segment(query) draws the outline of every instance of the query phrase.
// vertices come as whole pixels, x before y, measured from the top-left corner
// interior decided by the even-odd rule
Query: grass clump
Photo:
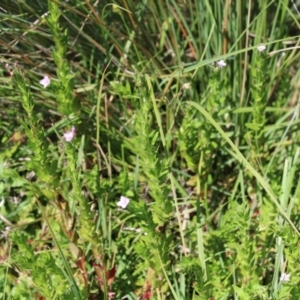
[[[90,2],[84,1],[53,1],[32,3],[25,1],[1,6],[1,44],[3,69],[1,73],[0,124],[1,149],[0,160],[1,273],[0,277],[1,295],[3,299],[221,299],[298,299],[300,293],[298,281],[299,205],[299,136],[298,132],[299,96],[299,9],[296,2],[280,1],[252,1],[243,3],[228,1],[139,1]]]

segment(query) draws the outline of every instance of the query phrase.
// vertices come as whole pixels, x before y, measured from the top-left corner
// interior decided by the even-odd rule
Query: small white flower
[[[191,82],[187,82],[189,83],[184,83],[183,85],[183,89],[186,89],[184,90],[189,89],[191,88]]]
[[[226,64],[224,60],[221,60],[217,62],[218,67],[221,68],[222,68],[226,66]]]
[[[70,142],[73,138],[75,134],[75,128],[76,127],[72,126],[71,130],[66,132],[63,136],[63,138],[64,138],[66,142]]]
[[[130,201],[127,197],[121,196],[119,201],[117,202],[117,206],[122,208],[125,209],[129,203]]]
[[[282,273],[280,278],[280,282],[289,282],[290,280],[290,274],[284,273]]]
[[[262,44],[258,46],[257,49],[259,52],[263,52],[266,48],[266,46]]]
[[[46,74],[43,79],[39,81],[40,84],[44,86],[45,89],[50,83],[50,79]]]

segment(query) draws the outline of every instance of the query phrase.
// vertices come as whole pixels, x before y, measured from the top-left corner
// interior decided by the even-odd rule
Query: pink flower
[[[226,66],[226,64],[224,60],[221,60],[217,62],[218,67],[221,68],[222,68]]]
[[[121,196],[119,201],[117,202],[117,206],[122,208],[125,209],[129,203],[130,201],[127,197]]]
[[[13,77],[13,71],[12,71],[10,66],[7,62],[5,65],[5,67],[8,71],[11,77],[12,75]]]
[[[50,83],[50,79],[46,74],[43,79],[39,81],[40,84],[44,86],[45,89]]]
[[[8,226],[4,228],[6,229],[3,231],[2,230],[2,235],[4,238],[8,238],[9,233],[11,230],[12,229]]]
[[[263,52],[266,48],[266,46],[262,44],[258,46],[257,49],[259,52]]]
[[[108,297],[109,299],[113,299],[114,298],[116,293],[114,292],[108,292]]]
[[[280,282],[289,282],[290,280],[290,274],[284,273],[282,273],[280,278]]]
[[[63,135],[63,139],[64,138],[66,142],[68,142],[72,141],[73,137],[74,139],[75,132],[75,128],[76,127],[72,126],[71,130],[68,131]]]

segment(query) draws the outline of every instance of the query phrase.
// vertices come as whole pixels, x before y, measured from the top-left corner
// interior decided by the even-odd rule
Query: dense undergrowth
[[[0,211],[1,249],[0,296],[4,299],[204,299],[299,299],[299,213],[300,206],[299,173],[299,91],[300,87],[299,34],[300,24],[299,1],[275,0],[226,1],[188,0],[95,1],[81,0],[59,1],[4,1],[0,5],[0,46],[2,66],[0,80]]]

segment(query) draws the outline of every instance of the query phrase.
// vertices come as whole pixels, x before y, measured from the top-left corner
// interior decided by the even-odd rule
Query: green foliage
[[[74,76],[71,72],[70,66],[66,56],[67,55],[68,41],[68,30],[64,29],[60,27],[60,20],[61,14],[59,6],[60,2],[54,2],[49,0],[48,3],[49,11],[49,15],[46,16],[47,23],[51,31],[52,37],[55,44],[55,48],[52,53],[53,59],[56,65],[57,69],[56,73],[59,83],[55,85],[57,98],[58,107],[58,111],[64,115],[68,116],[76,110],[75,102],[73,95],[73,90],[74,86],[73,81]]]
[[[299,180],[299,54],[296,50],[299,37],[299,10],[297,1],[293,1],[291,9],[287,1],[223,1],[99,1],[96,6],[88,1],[21,1],[17,3],[6,1],[0,7],[2,22],[0,26],[2,57],[0,113],[0,227],[2,232],[0,251],[0,294],[3,299],[105,299],[174,299],[178,300],[235,299],[298,299],[300,293],[298,276],[299,212],[300,207]],[[50,86],[42,87],[39,81],[46,74],[51,80]],[[266,45],[266,50],[259,52],[257,46]]]
[[[139,157],[142,171],[146,177],[149,188],[149,194],[154,201],[150,206],[150,210],[152,213],[152,222],[158,226],[162,226],[169,221],[172,216],[172,204],[168,198],[169,189],[167,182],[170,169],[170,160],[163,157],[163,154],[159,154],[159,150],[162,146],[159,140],[159,132],[151,128],[152,122],[154,115],[150,113],[154,108],[149,91],[147,90],[146,83],[141,80],[141,82],[137,81],[137,94],[139,99],[135,105],[136,110],[135,111],[134,126],[135,136],[130,139],[130,149],[137,149],[136,153]]]
[[[247,134],[246,138],[254,144],[256,151],[254,149],[253,154],[256,152],[258,153],[262,152],[261,145],[263,141],[261,137],[266,120],[265,114],[266,100],[266,90],[265,86],[267,81],[267,77],[268,75],[266,71],[267,65],[267,59],[263,53],[256,51],[253,56],[253,66],[251,66],[251,77],[252,75],[251,83],[252,81],[251,93],[253,104],[252,103],[253,109],[253,119],[251,123],[244,124],[251,130]],[[256,154],[254,157],[258,156],[260,154]]]
[[[23,274],[20,279],[27,283],[27,289],[33,289],[45,297],[53,299],[68,294],[68,284],[64,276],[62,268],[56,265],[56,261],[49,252],[44,252],[36,254],[34,253],[32,245],[29,244],[29,237],[24,234],[20,234],[16,232],[10,235],[11,241],[19,248],[13,250],[11,254],[11,258],[14,264],[18,267],[20,274]],[[27,280],[31,277],[31,281]]]

